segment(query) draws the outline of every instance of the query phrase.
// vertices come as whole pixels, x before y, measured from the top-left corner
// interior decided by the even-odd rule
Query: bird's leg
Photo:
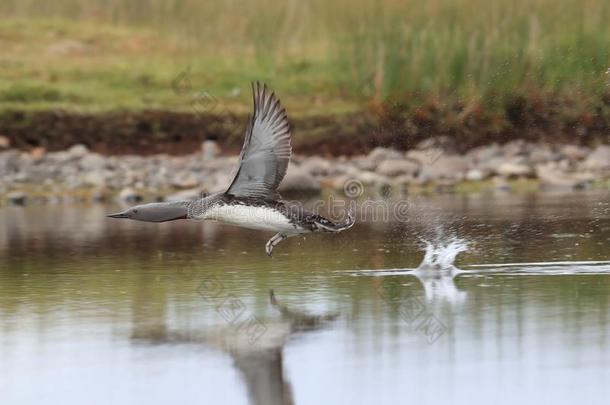
[[[276,233],[266,244],[266,252],[271,258],[272,254],[273,248],[282,241],[288,238],[287,237],[286,235],[281,233]]]

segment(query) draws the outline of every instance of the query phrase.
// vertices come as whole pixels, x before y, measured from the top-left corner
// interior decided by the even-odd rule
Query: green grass
[[[270,82],[294,112],[338,112],[360,108],[368,103],[397,98],[418,102],[431,100],[481,102],[491,106],[501,106],[510,95],[531,92],[563,95],[593,105],[608,88],[606,71],[610,65],[610,3],[606,0],[404,0],[337,0],[332,2],[315,0],[277,2],[268,0],[202,2],[197,0],[139,0],[128,1],[86,0],[28,1],[4,0],[0,5],[0,107],[38,108],[63,107],[78,109],[154,108],[187,109],[197,102],[197,93],[204,92],[219,101],[217,108],[247,109],[249,98],[247,82],[258,79]],[[189,89],[177,92],[171,82],[188,68]]]

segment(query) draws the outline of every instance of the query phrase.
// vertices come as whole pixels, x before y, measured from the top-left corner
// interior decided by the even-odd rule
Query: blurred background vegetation
[[[606,0],[353,0],[234,0],[212,1],[188,0],[1,0],[0,13],[0,108],[63,108],[92,111],[122,109],[185,109],[192,101],[176,88],[177,77],[181,86],[211,94],[217,102],[245,111],[249,108],[249,81],[266,80],[280,93],[293,113],[340,113],[383,104],[388,99],[406,100],[410,103],[479,103],[491,110],[503,108],[508,97],[533,94],[568,99],[582,110],[602,105],[609,78],[605,73],[610,65],[610,2]]]

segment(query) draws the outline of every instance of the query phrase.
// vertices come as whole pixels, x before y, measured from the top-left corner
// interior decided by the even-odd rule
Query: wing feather
[[[291,154],[291,130],[285,110],[273,92],[269,93],[267,87],[258,83],[252,83],[254,111],[248,122],[244,143],[240,156],[239,166],[235,177],[225,193],[243,197],[254,197],[274,199],[278,198],[276,190],[286,173]]]

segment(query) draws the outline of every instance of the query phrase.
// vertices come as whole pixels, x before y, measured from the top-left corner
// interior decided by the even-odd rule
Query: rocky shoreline
[[[500,145],[496,144],[474,148],[463,154],[458,154],[448,138],[439,137],[426,140],[407,152],[378,147],[366,155],[330,158],[296,155],[281,186],[281,193],[318,193],[324,190],[340,190],[351,197],[349,187],[361,188],[359,193],[383,193],[394,189],[404,191],[429,190],[450,192],[464,184],[478,184],[487,189],[510,189],[512,180],[531,180],[537,187],[568,190],[598,186],[608,188],[610,176],[610,145],[599,145],[594,147],[529,143],[519,140]],[[215,141],[204,141],[200,152],[182,156],[172,156],[161,154],[147,156],[127,155],[104,155],[90,151],[84,145],[75,145],[64,151],[48,152],[39,147],[26,152],[14,149],[0,151],[0,200],[4,204],[22,205],[30,203],[60,203],[73,200],[97,202],[112,200],[135,201],[146,199],[193,199],[201,194],[222,190],[229,182],[237,161],[237,156],[223,156]]]

